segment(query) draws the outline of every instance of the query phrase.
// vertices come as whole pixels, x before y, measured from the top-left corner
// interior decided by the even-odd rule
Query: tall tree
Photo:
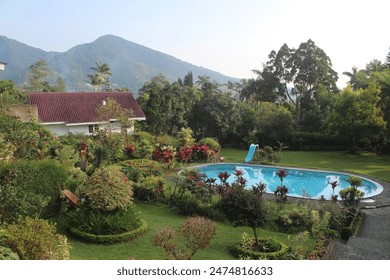
[[[112,74],[109,67],[106,63],[100,64],[95,62],[96,66],[97,67],[91,67],[90,69],[94,71],[94,74],[87,75],[90,83],[94,88],[95,93],[100,86],[100,90],[106,91],[110,91],[110,85],[109,78]]]
[[[358,89],[357,91],[353,91],[350,87],[345,88],[341,94],[335,96],[335,101],[333,110],[327,120],[327,124],[329,132],[337,137],[341,140],[349,143],[351,152],[356,152],[360,145],[365,145],[374,146],[379,144],[383,144],[385,138],[386,124],[382,116],[382,114],[378,104],[380,100],[380,89],[375,83],[371,83],[367,89]]]
[[[27,79],[27,86],[24,88],[28,91],[35,92],[39,92],[50,91],[50,88],[48,86],[48,82],[44,79],[49,76],[50,72],[47,63],[44,59],[40,59],[34,64],[29,67],[29,71]]]

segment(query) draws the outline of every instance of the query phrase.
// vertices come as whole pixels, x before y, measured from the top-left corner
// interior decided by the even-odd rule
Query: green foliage
[[[82,232],[97,235],[113,235],[131,231],[137,229],[141,224],[139,216],[139,213],[134,206],[128,206],[125,210],[108,212],[100,211],[91,211],[86,207],[82,206],[70,211],[66,214],[69,226]]]
[[[382,117],[382,113],[378,105],[380,100],[380,91],[376,84],[372,84],[366,89],[361,89],[354,91],[349,87],[345,88],[341,94],[336,96],[335,99],[334,108],[327,120],[328,131],[339,139],[349,143],[351,152],[356,152],[359,146],[366,145],[373,147],[383,144],[386,128],[386,123]]]
[[[59,200],[60,196],[60,189],[63,188],[68,177],[67,167],[54,160],[42,160],[40,161],[15,161],[8,163],[0,163],[0,177],[1,181],[0,188],[0,220],[5,221],[12,222],[19,216],[33,216],[50,217],[55,215],[59,212],[60,206]]]
[[[131,184],[126,176],[120,171],[113,169],[103,168],[99,168],[88,178],[86,182],[78,191],[79,193],[87,198],[87,203],[90,208],[94,210],[110,211],[119,210],[125,210],[132,203],[133,197],[133,193]]]
[[[264,226],[268,218],[262,202],[261,198],[258,198],[254,192],[239,188],[234,188],[227,191],[225,195],[221,199],[219,207],[229,221],[235,226],[248,226],[252,228],[257,244],[258,240],[256,228]]]
[[[9,248],[2,246],[0,246],[0,260],[20,260],[19,256]]]
[[[94,88],[94,91],[97,91],[99,87],[102,91],[109,91],[110,87],[109,78],[112,74],[109,67],[106,62],[102,64],[96,63],[96,67],[91,67],[90,69],[94,71],[94,74],[87,75],[90,83]]]
[[[134,184],[133,189],[135,199],[142,201],[160,201],[164,199],[164,195],[165,189],[164,187],[165,183],[165,177],[160,177],[150,176],[145,178],[142,182],[138,184]]]
[[[6,109],[10,106],[9,105],[21,102],[23,98],[18,91],[18,90],[14,84],[11,80],[0,80],[0,112],[2,109]]]
[[[17,252],[18,256],[23,260],[64,260],[69,259],[69,255],[70,247],[65,236],[56,233],[55,225],[51,224],[45,220],[27,217],[23,219],[18,219],[18,221],[13,224],[7,224],[3,226],[7,234],[1,242],[2,245],[11,248],[13,252]]]
[[[231,251],[234,256],[238,258],[249,260],[274,260],[283,259],[283,257],[287,252],[288,246],[283,243],[276,240],[270,239],[259,239],[259,243],[261,248],[263,248],[262,251],[253,248],[253,243],[251,248],[249,242],[255,240],[247,237],[245,237],[241,242],[236,244],[232,246]],[[244,241],[246,246],[242,246]]]
[[[3,115],[0,111],[0,133],[2,134],[3,140],[12,145],[13,155],[14,159],[28,159],[32,160],[39,159],[43,159],[51,156],[59,144],[53,134],[43,126],[36,123],[28,122],[21,122],[18,118],[6,115]]]
[[[280,228],[283,232],[294,233],[303,232],[301,231],[309,230],[311,226],[310,211],[306,208],[294,208],[292,209],[280,210],[279,213],[278,223],[280,227]]]
[[[255,161],[258,161],[268,163],[272,163],[279,162],[280,160],[280,153],[274,150],[272,147],[268,146],[263,146],[265,147],[261,149],[261,148],[256,151],[255,156]]]
[[[180,146],[183,147],[191,147],[194,143],[195,145],[195,140],[193,137],[193,133],[192,129],[188,127],[186,128],[182,127],[179,133],[178,132],[178,137],[180,142]]]
[[[89,242],[98,243],[109,244],[121,242],[125,242],[135,238],[145,232],[148,228],[148,223],[144,220],[140,219],[140,226],[136,229],[118,234],[105,234],[99,235],[85,232],[80,230],[76,228],[70,228],[70,230],[73,235],[78,237]]]
[[[218,221],[224,221],[225,217],[223,213],[219,211],[219,210],[214,204],[204,203],[192,196],[184,196],[182,197],[178,197],[171,201],[171,205],[172,205],[174,210],[181,215],[186,216],[199,216],[206,217],[213,220]]]
[[[220,144],[213,138],[204,138],[199,141],[199,145],[205,145],[209,147],[211,149],[215,151],[218,151],[220,148]]]

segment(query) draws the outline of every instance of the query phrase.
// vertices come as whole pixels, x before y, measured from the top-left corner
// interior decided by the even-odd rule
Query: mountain
[[[50,82],[54,82],[59,76],[64,79],[68,91],[87,91],[92,89],[87,83],[87,75],[94,74],[90,68],[96,66],[96,63],[107,63],[111,70],[112,74],[110,81],[114,87],[126,87],[136,94],[145,82],[158,75],[161,74],[168,80],[172,82],[184,77],[190,70],[193,74],[194,78],[198,76],[205,75],[221,84],[230,81],[238,81],[239,79],[223,75],[217,72],[182,61],[172,56],[163,53],[112,35],[105,35],[90,43],[78,45],[65,52],[48,52],[38,49],[8,38],[4,36],[0,36],[0,60],[7,63],[6,70],[0,74],[0,79],[8,79],[13,81],[17,85],[23,84],[26,80],[30,65],[34,64],[40,59],[46,60],[51,71]]]

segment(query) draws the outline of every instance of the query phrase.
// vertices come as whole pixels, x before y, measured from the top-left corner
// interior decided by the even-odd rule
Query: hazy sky
[[[223,74],[239,78],[253,78],[252,69],[261,69],[263,63],[267,62],[270,51],[277,50],[285,43],[292,47],[298,48],[300,43],[311,39],[331,58],[334,68],[338,73],[341,80],[338,84],[343,87],[347,79],[342,73],[356,66],[360,69],[373,59],[384,61],[390,46],[390,1],[386,0],[295,0],[190,0],[61,0],[0,0],[0,34],[46,51],[65,51],[76,45],[91,42],[103,35],[112,34],[173,56],[190,63],[212,69]]]

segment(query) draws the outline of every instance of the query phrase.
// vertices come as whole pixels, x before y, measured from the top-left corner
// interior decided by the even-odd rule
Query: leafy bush
[[[189,196],[184,196],[181,198],[177,198],[172,201],[172,205],[176,212],[184,216],[202,216],[217,221],[221,221],[225,220],[224,214],[220,212],[218,208],[210,204],[200,202],[199,200],[193,197]]]
[[[119,210],[125,210],[132,203],[133,197],[133,193],[131,184],[126,176],[120,171],[112,169],[102,168],[98,168],[88,179],[84,185],[79,189],[80,197],[84,195],[87,199],[87,204],[91,209],[96,210],[110,211]]]
[[[271,239],[260,239],[259,242],[265,248],[273,248],[272,250],[268,250],[268,252],[262,252],[245,248],[239,243],[235,244],[231,249],[232,254],[238,258],[254,260],[261,260],[265,259],[270,260],[274,260],[283,259],[283,257],[287,252],[288,246],[281,242]],[[280,248],[276,250],[276,248]]]
[[[69,226],[78,230],[82,232],[87,233],[98,235],[104,235],[119,234],[131,231],[138,228],[141,224],[139,216],[139,211],[138,213],[133,205],[127,208],[126,210],[120,211],[103,212],[99,211],[90,211],[90,209],[83,207],[79,207],[74,210],[67,213]]]
[[[0,260],[18,260],[20,259],[18,255],[11,250],[11,249],[6,247],[0,246]]]
[[[296,233],[304,231],[310,229],[311,225],[310,212],[308,209],[304,208],[300,209],[301,208],[294,208],[290,210],[283,210],[279,211],[279,216],[278,221],[277,221],[281,231],[289,233]]]
[[[362,185],[362,179],[359,177],[351,176],[346,179],[346,181],[350,183],[350,187],[343,189],[339,192],[341,197],[344,201],[345,205],[348,207],[357,207],[360,201],[364,196],[364,192],[361,191],[357,189],[358,187]]]
[[[55,225],[49,223],[45,220],[26,217],[28,218],[21,218],[13,224],[7,224],[3,227],[7,233],[1,242],[1,245],[12,249],[13,252],[17,252],[18,256],[23,260],[64,260],[69,259],[69,253],[70,247],[67,242],[67,238],[64,236],[56,233]]]
[[[142,182],[138,184],[134,184],[133,189],[135,198],[138,200],[143,201],[156,201],[161,200],[164,198],[164,194],[165,190],[164,187],[165,183],[165,179],[162,177],[149,176],[151,177],[146,177]]]
[[[3,140],[13,145],[13,158],[18,159],[31,160],[48,158],[52,155],[54,150],[58,147],[59,143],[54,135],[45,127],[37,123],[31,122],[22,122],[16,117],[0,114],[0,132],[3,136]]]
[[[15,161],[8,163],[0,163],[0,178],[1,182],[0,189],[0,211],[1,215],[0,220],[11,222],[15,220],[17,216],[33,216],[50,217],[56,215],[60,209],[60,190],[68,178],[67,167],[54,160],[43,160],[39,161]]]
[[[256,154],[255,155],[255,160],[258,161],[262,162],[271,163],[279,162],[280,160],[280,153],[276,151],[273,150],[273,148],[269,146],[265,146],[264,148],[260,149],[258,149]]]
[[[220,145],[215,139],[211,138],[204,138],[199,141],[199,145],[205,145],[209,147],[211,149],[215,151],[218,151],[220,149]]]

